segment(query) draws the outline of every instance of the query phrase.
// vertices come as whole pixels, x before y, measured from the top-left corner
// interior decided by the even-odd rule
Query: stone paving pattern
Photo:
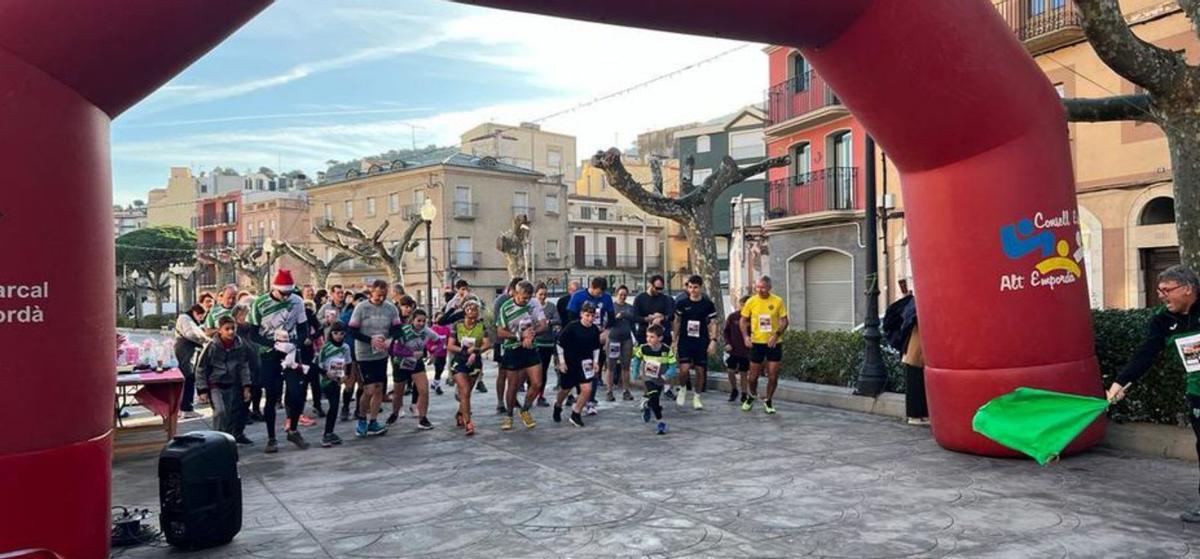
[[[479,433],[469,439],[453,426],[454,397],[449,393],[434,398],[430,416],[437,430],[417,432],[413,418],[404,418],[383,437],[355,440],[350,422],[338,424],[344,446],[300,451],[285,443],[277,455],[263,455],[261,422],[248,431],[257,444],[241,452],[244,510],[242,533],[225,547],[190,553],[172,551],[163,544],[113,551],[115,557],[324,557],[367,558],[416,557],[855,557],[1200,557],[1200,527],[1180,523],[1178,512],[1197,503],[1197,469],[1194,463],[1139,457],[1102,449],[1043,467],[1026,460],[989,459],[944,451],[933,442],[927,428],[906,426],[894,419],[777,401],[779,414],[744,413],[725,401],[726,394],[709,392],[705,411],[677,410],[672,402],[665,405],[670,434],[657,437],[641,420],[636,401],[609,403],[581,429],[552,422],[548,407],[536,410],[537,428],[499,432],[493,393],[475,395]],[[114,465],[114,503],[157,509],[156,454],[123,459]],[[319,441],[320,426],[304,429],[309,441]],[[188,428],[207,428],[204,421],[191,421]]]

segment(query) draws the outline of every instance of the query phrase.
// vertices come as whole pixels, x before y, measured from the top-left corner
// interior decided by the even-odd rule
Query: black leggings
[[[657,420],[662,420],[662,409],[660,398],[664,386],[653,381],[646,381],[644,397],[647,401],[647,405],[649,406]]]
[[[337,420],[337,416],[336,412],[338,408],[342,391],[340,383],[330,382],[322,390],[329,403],[328,413],[325,418],[325,425],[324,434],[332,434]]]
[[[304,394],[305,380],[303,373],[295,369],[282,370],[282,361],[284,354],[273,351],[264,355],[262,361],[262,373],[266,397],[266,403],[262,412],[266,423],[268,438],[275,439],[275,425],[276,409],[279,402],[283,398],[288,418],[293,430],[298,429],[298,420],[303,408],[305,398]],[[286,394],[283,392],[286,384]]]
[[[443,355],[434,357],[433,362],[435,372],[434,373],[434,379],[440,381],[447,364],[447,356]]]
[[[1196,396],[1188,394],[1186,397],[1190,411],[1189,418],[1190,423],[1196,437],[1196,446],[1197,454],[1200,455],[1200,396]]]
[[[926,397],[924,377],[924,368],[904,365],[906,384],[906,396],[905,400],[907,417],[918,418],[925,418],[929,416]]]

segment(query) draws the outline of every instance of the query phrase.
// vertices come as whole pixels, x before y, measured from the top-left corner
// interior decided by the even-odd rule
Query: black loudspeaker
[[[228,543],[241,530],[242,516],[242,491],[238,468],[238,449],[233,437],[225,433],[213,431],[198,431],[175,437],[161,452],[158,466],[162,532],[170,545],[188,549],[198,549]]]

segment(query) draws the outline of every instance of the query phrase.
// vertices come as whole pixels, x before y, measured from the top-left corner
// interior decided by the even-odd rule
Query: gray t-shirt
[[[401,324],[400,314],[396,306],[387,300],[377,306],[369,301],[364,301],[355,306],[348,326],[353,329],[358,329],[360,333],[368,337],[381,336],[387,337],[392,326]],[[359,361],[375,361],[385,359],[389,356],[386,350],[376,350],[369,343],[355,339],[355,358]]]
[[[630,338],[632,334],[635,319],[637,315],[636,309],[631,303],[618,303],[614,301],[614,316],[616,317],[609,326],[609,339],[613,341],[623,341]]]

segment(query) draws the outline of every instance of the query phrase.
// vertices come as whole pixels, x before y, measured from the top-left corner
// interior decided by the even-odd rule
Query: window
[[[366,199],[366,216],[372,216],[376,215],[376,206],[374,196]]]
[[[762,134],[760,130],[747,131],[730,133],[729,137],[730,141],[730,155],[733,159],[738,160],[764,157],[766,152],[765,145]]]
[[[426,190],[415,190],[413,193],[413,202],[416,207],[419,208],[423,205],[426,197]]]
[[[694,169],[693,172],[692,184],[696,186],[702,185],[707,178],[712,174],[712,169]]]
[[[556,239],[546,239],[546,257],[549,259],[557,259],[559,254],[559,241]]]
[[[326,203],[324,206],[324,216],[327,221],[333,221],[333,216],[331,204]]]
[[[798,53],[792,55],[790,72],[793,82],[793,92],[797,93],[807,91],[811,77],[811,71],[805,59]]]
[[[455,244],[454,264],[458,267],[469,267],[475,265],[473,251],[473,243],[471,237],[456,237]]]
[[[417,239],[414,251],[418,258],[426,258],[426,243],[425,239]]]
[[[471,193],[471,188],[468,186],[456,186],[455,193],[455,202],[470,203],[472,198]]]
[[[830,171],[834,173],[833,207],[829,209],[852,209],[853,199],[854,170],[852,160],[853,152],[851,132],[847,131],[838,134],[833,137],[831,167]]]
[[[515,212],[519,214],[522,213],[527,213],[529,210],[529,197],[527,192],[514,192],[513,199],[513,207]]]
[[[237,220],[236,210],[237,206],[236,202],[232,201],[228,201],[224,203],[225,223],[235,223]]]
[[[276,232],[276,225],[277,221],[273,220],[269,222],[271,235],[272,234],[273,236]]]
[[[592,219],[592,207],[584,205],[585,206],[580,206],[580,219],[587,220]]]
[[[601,221],[608,221],[608,208],[597,208],[597,219]]]
[[[400,209],[400,198],[398,193],[393,193],[389,195],[389,213],[394,214],[399,213]]]
[[[227,230],[224,234],[224,239],[225,245],[231,247],[236,245],[236,230]]]
[[[348,220],[353,218],[353,201],[348,199],[345,203],[345,213]]]
[[[562,153],[560,149],[555,147],[550,147],[547,152],[547,168],[555,170],[562,170]]]
[[[545,212],[548,214],[553,214],[557,215],[559,212],[558,198],[557,195],[551,195],[549,194],[545,196]]]
[[[791,163],[792,177],[807,182],[811,169],[811,145],[807,142],[795,145],[790,148],[791,154]]]
[[[1032,16],[1036,16],[1044,14],[1048,11],[1056,11],[1065,7],[1066,0],[1028,0],[1029,10],[1029,14]]]
[[[702,135],[697,138],[697,153],[706,153],[710,152],[711,148],[711,138],[707,135]]]

